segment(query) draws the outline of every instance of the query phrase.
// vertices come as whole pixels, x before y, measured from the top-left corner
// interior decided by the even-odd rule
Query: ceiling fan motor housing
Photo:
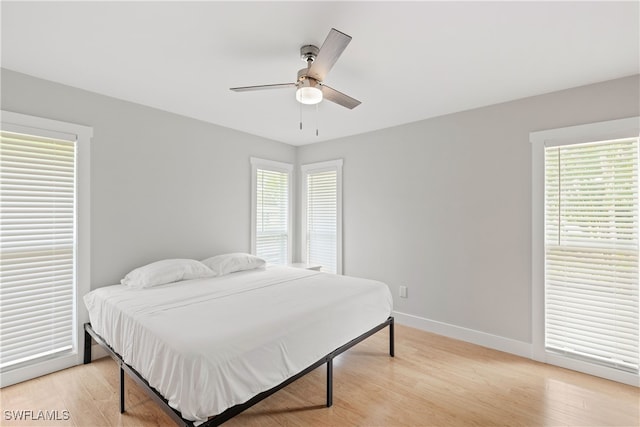
[[[301,85],[314,87],[320,82],[316,79],[307,75],[308,71],[308,68],[303,68],[303,69],[298,70],[296,83],[299,87]]]
[[[319,52],[319,48],[313,45],[305,45],[300,48],[300,50],[301,60],[307,63],[312,63],[316,58]]]

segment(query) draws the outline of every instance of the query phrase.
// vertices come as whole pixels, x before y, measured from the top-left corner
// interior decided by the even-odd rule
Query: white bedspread
[[[185,419],[200,422],[273,387],[301,371],[327,354],[386,320],[392,311],[392,299],[387,285],[375,281],[298,269],[271,266],[265,269],[240,272],[216,278],[190,280],[137,291],[120,284],[97,289],[84,296],[93,329],[131,366],[143,375],[151,385],[163,394],[172,407],[180,411]]]

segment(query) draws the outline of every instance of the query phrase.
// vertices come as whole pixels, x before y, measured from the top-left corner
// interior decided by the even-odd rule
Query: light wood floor
[[[637,388],[542,364],[518,357],[401,326],[396,324],[396,358],[388,357],[388,329],[371,337],[334,360],[334,407],[325,408],[325,368],[320,368],[292,384],[230,421],[224,426],[308,426],[312,425],[353,426],[540,426],[549,425],[594,426],[640,426],[640,392]],[[120,414],[118,408],[118,370],[114,362],[106,358],[0,390],[0,425],[143,426],[176,425],[127,377],[126,414]],[[6,410],[69,410],[70,420],[56,422],[15,422],[6,420]]]

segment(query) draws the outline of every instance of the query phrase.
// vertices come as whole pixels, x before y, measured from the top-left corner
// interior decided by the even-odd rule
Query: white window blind
[[[323,271],[334,273],[341,273],[340,257],[341,235],[340,225],[341,219],[340,192],[341,161],[333,161],[318,164],[306,165],[302,167],[304,180],[303,201],[303,258],[306,263],[321,265]]]
[[[545,346],[547,350],[637,374],[639,361],[638,270],[638,138],[628,138],[619,140],[545,148]]]
[[[74,345],[74,273],[75,209],[75,142],[2,131],[0,143],[0,236],[1,240],[0,275],[0,364],[2,371],[71,350]]]
[[[290,236],[290,172],[286,170],[276,170],[257,165],[255,171],[255,254],[270,263],[283,265],[290,262],[290,250],[289,246]]]

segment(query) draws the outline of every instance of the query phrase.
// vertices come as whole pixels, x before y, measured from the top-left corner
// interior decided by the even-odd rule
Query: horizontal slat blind
[[[256,173],[256,254],[270,263],[283,265],[289,262],[289,173],[257,168]]]
[[[75,147],[74,142],[7,132],[2,132],[0,142],[0,311],[0,366],[2,370],[72,349],[73,342],[75,198]]]
[[[545,344],[547,349],[631,372],[638,372],[639,356],[638,273],[638,138],[545,148]]]
[[[307,256],[306,262],[310,264],[318,264],[322,266],[323,271],[336,273],[337,267],[337,170],[333,170],[314,173],[307,173],[307,183],[306,230],[307,234],[306,238]]]

